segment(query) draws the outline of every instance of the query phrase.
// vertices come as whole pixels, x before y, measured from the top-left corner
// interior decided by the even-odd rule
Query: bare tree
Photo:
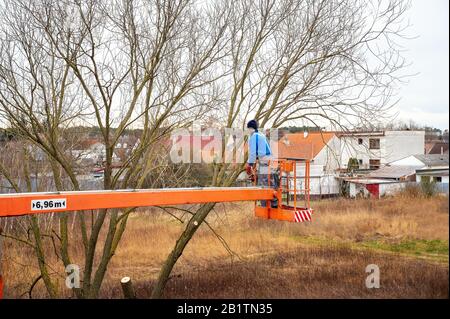
[[[13,127],[25,138],[45,152],[52,169],[56,189],[80,189],[75,169],[62,142],[64,129],[74,124],[86,123],[99,126],[106,152],[104,163],[104,189],[142,187],[149,175],[158,176],[163,172],[156,165],[159,151],[154,146],[174,128],[194,120],[209,108],[215,99],[213,94],[204,94],[222,74],[216,75],[212,69],[224,55],[224,44],[222,40],[227,22],[227,17],[221,7],[211,6],[209,11],[202,12],[190,1],[161,1],[157,0],[127,1],[21,1],[6,1],[2,6],[0,69],[0,100],[2,121]],[[131,208],[127,210],[99,211],[89,228],[83,214],[78,214],[80,231],[84,250],[83,285],[74,292],[81,298],[93,298],[97,297],[110,260],[114,254],[124,231]],[[142,127],[139,142],[117,172],[113,172],[113,156],[118,141],[127,129],[134,126]],[[34,237],[34,244],[42,278],[51,297],[56,297],[58,292],[49,275],[41,242],[42,235],[35,216],[31,220]],[[61,259],[65,266],[71,263],[67,214],[62,214],[60,220],[59,245]],[[99,234],[105,225],[107,229],[106,238],[99,252]],[[63,183],[66,176],[70,181],[70,186]],[[100,262],[95,262],[97,253]]]
[[[299,0],[219,1],[171,0],[90,0],[86,1],[70,0],[4,0],[0,5],[0,121],[43,153],[56,190],[81,189],[76,173],[79,168],[70,153],[71,143],[64,133],[73,125],[98,126],[105,151],[103,188],[112,189],[161,185],[162,176],[184,177],[186,170],[168,164],[159,146],[174,128],[186,126],[198,119],[208,122],[213,117],[225,127],[242,127],[249,118],[256,118],[262,126],[277,127],[299,122],[319,126],[328,123],[345,130],[353,125],[367,126],[383,119],[392,105],[396,86],[401,80],[404,63],[397,40],[402,38],[405,25],[401,19],[409,4],[399,0]],[[82,287],[74,291],[78,298],[97,298],[109,263],[125,230],[130,210],[102,210],[95,214],[90,225],[83,213],[77,214],[77,226],[82,239],[84,258]],[[214,207],[210,202],[194,211],[163,266],[151,296],[159,298],[174,266],[192,237]],[[34,216],[27,221],[33,235],[32,244],[44,283],[50,296],[57,297],[59,292],[48,268],[42,242],[44,228]],[[142,130],[139,141],[118,169],[114,170],[114,155],[118,142],[128,129],[136,127]],[[211,186],[231,186],[242,171],[243,164],[237,167],[220,161],[213,164]],[[60,214],[57,236],[59,255],[64,266],[71,263],[71,239],[67,214]],[[0,172],[16,191],[32,190],[17,184],[10,166],[3,165]],[[23,165],[21,175],[29,176],[28,165]],[[102,243],[99,238],[102,228],[107,235]]]
[[[256,118],[262,126],[276,127],[298,121],[308,122],[315,126],[327,122],[345,130],[354,125],[379,121],[388,115],[387,111],[396,102],[392,100],[395,87],[404,75],[400,72],[406,64],[401,56],[401,49],[396,42],[403,37],[404,24],[402,18],[409,4],[402,1],[331,1],[327,0],[307,1],[280,1],[263,0],[259,1],[240,1],[229,8],[230,22],[225,33],[229,39],[229,54],[224,59],[224,72],[229,73],[224,83],[231,84],[223,92],[221,105],[223,120],[227,127],[242,127],[249,118]],[[215,205],[209,202],[194,212],[163,266],[152,294],[156,298],[160,298],[173,268],[188,243]],[[226,163],[217,163],[211,186],[232,186],[244,166],[236,168]]]

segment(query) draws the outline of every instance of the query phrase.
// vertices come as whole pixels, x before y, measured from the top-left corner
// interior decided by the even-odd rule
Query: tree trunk
[[[124,298],[127,299],[136,299],[136,295],[134,290],[132,282],[130,277],[123,277],[121,280],[122,292],[123,290]]]
[[[41,240],[41,235],[39,225],[38,225],[36,216],[32,215],[30,219],[31,219],[31,228],[34,236],[35,242],[35,252],[38,262],[39,269],[46,288],[49,295],[51,299],[57,298],[57,292],[56,288],[54,284],[51,280],[50,274],[49,274]]]
[[[175,246],[169,255],[166,261],[161,270],[155,286],[153,289],[151,297],[156,299],[161,298],[165,286],[169,278],[171,272],[177,261],[182,254],[185,248],[201,224],[215,205],[215,203],[208,203],[201,206],[189,221],[185,229],[182,234],[177,241]]]

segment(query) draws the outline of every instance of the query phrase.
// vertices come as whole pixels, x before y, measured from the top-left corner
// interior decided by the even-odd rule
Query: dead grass
[[[401,259],[372,253],[367,251],[359,252],[348,248],[318,247],[305,247],[286,252],[278,253],[249,261],[234,263],[230,263],[225,267],[221,264],[214,264],[197,271],[191,271],[173,279],[168,286],[165,297],[173,298],[354,298],[444,298],[448,296],[448,283],[442,279],[448,278],[448,270],[443,267],[416,261],[406,263]],[[382,280],[380,289],[367,289],[364,283],[367,275],[364,271],[366,266],[372,263],[379,265]],[[142,295],[147,295],[150,291],[146,285],[140,287]]]
[[[448,197],[421,198],[404,196],[377,200],[350,200],[342,199],[318,201],[313,204],[316,212],[313,216],[313,222],[299,224],[262,220],[253,217],[253,205],[249,203],[219,205],[208,218],[209,222],[226,241],[235,254],[231,256],[211,231],[203,224],[179,261],[170,280],[165,294],[166,298],[448,298]],[[168,215],[153,211],[146,213],[135,213],[130,219],[128,227],[120,246],[110,265],[100,295],[105,298],[121,298],[119,279],[125,275],[133,278],[139,298],[148,298],[160,267],[184,225]],[[29,297],[26,293],[37,274],[37,265],[30,257],[32,253],[30,249],[16,242],[5,240],[4,273],[8,297]],[[381,289],[367,289],[364,284],[366,276],[365,267],[373,263],[379,265],[381,273]],[[70,297],[70,291],[64,288],[64,273],[55,272],[54,276],[60,276],[59,287],[65,297]],[[82,251],[80,245],[74,245],[74,263],[82,263]],[[33,297],[47,297],[40,281],[33,291]],[[62,268],[55,259],[49,261],[56,271]],[[51,242],[47,241],[49,253],[53,250]]]

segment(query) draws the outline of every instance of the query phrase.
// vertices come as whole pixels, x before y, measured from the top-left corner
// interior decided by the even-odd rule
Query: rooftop
[[[415,174],[416,170],[419,167],[415,166],[401,166],[393,165],[391,166],[385,166],[378,169],[369,173],[366,177],[377,178],[384,178],[401,179],[399,178],[410,176]]]
[[[416,172],[417,175],[438,176],[449,176],[449,170],[447,169],[418,169]]]
[[[345,178],[344,180],[351,183],[362,184],[366,184],[364,185],[371,184],[384,184],[397,183],[397,181],[391,180],[382,179],[372,178]]]
[[[447,154],[442,154],[444,155],[438,154],[419,154],[413,156],[422,162],[427,166],[429,167],[444,166],[448,166],[449,164],[449,155]]]
[[[311,132],[306,134],[302,133],[293,133],[284,135],[278,142],[278,158],[302,158],[311,159],[315,158],[318,154],[325,146],[330,141],[332,137],[336,135],[334,132]]]
[[[442,154],[440,153],[448,154],[449,148],[449,144],[442,141],[432,141],[434,142],[429,142],[425,143],[425,150],[426,154]]]

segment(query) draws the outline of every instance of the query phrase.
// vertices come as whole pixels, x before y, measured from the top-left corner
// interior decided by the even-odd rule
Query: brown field
[[[316,212],[311,223],[298,224],[254,219],[252,203],[241,203],[220,205],[209,215],[208,222],[225,241],[232,252],[231,254],[207,225],[203,224],[176,266],[165,292],[165,298],[448,298],[448,244],[449,228],[448,197],[423,198],[404,195],[380,200],[324,200],[313,203]],[[103,285],[101,298],[121,298],[120,279],[124,276],[131,276],[139,298],[148,298],[154,281],[161,265],[184,226],[174,218],[155,209],[144,213],[135,213],[130,219],[128,227],[117,253],[111,263]],[[4,275],[6,282],[6,298],[28,298],[28,289],[37,275],[36,262],[30,258],[31,251],[25,245],[4,239]],[[368,290],[365,285],[365,267],[370,264],[376,264],[380,267],[381,288]],[[39,281],[32,293],[33,298],[46,298],[43,286]],[[59,286],[66,297],[71,297],[70,291],[64,287],[64,273],[56,273],[60,277]],[[74,245],[75,263],[82,260],[80,247]],[[53,268],[63,269],[54,259]],[[48,248],[51,252],[53,248],[48,240]]]

